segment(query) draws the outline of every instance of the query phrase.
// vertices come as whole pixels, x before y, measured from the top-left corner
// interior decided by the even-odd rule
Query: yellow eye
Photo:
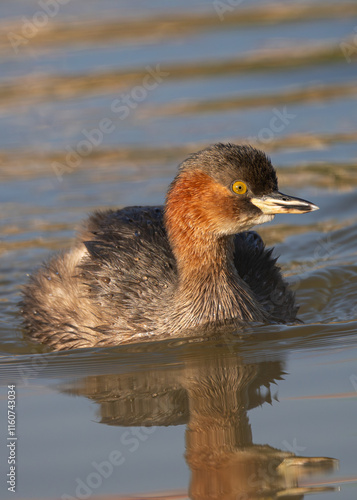
[[[242,194],[246,193],[247,189],[247,187],[245,183],[240,181],[237,181],[233,183],[232,188],[233,192],[237,194]]]

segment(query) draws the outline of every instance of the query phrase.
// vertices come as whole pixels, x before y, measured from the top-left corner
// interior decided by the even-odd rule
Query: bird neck
[[[263,320],[264,315],[252,291],[239,275],[234,262],[234,235],[217,235],[201,207],[207,205],[202,198],[198,199],[186,191],[184,183],[177,183],[169,192],[165,208],[165,224],[170,244],[176,260],[178,277],[175,293],[175,300],[177,315],[189,320],[187,326],[195,326],[213,321],[223,321],[235,318],[246,320]]]
[[[204,275],[218,274],[225,275],[229,267],[233,268],[233,235],[219,235],[216,227],[215,212],[217,212],[217,199],[219,195],[217,186],[207,174],[199,172],[183,172],[175,179],[168,192],[165,208],[164,221],[171,247],[177,263],[179,274],[182,279],[197,274]]]

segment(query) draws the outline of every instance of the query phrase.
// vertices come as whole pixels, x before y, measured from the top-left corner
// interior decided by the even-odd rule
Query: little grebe
[[[87,221],[74,248],[68,252],[53,258],[34,275],[24,289],[22,307],[26,325],[32,338],[47,343],[57,350],[103,345],[112,345],[168,335],[185,335],[189,329],[230,323],[238,326],[250,321],[287,323],[295,320],[297,311],[293,293],[289,291],[272,256],[256,233],[247,231],[253,226],[272,220],[275,214],[309,212],[318,209],[313,203],[279,193],[275,169],[264,153],[251,147],[228,144],[217,144],[188,157],[181,165],[178,174],[170,186],[164,207],[130,207],[115,211],[96,212]]]

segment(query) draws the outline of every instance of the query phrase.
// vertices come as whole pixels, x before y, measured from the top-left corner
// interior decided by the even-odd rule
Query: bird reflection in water
[[[110,425],[127,427],[140,426],[162,426],[186,424],[186,459],[191,471],[190,498],[194,500],[243,500],[263,498],[285,498],[302,499],[307,493],[335,490],[331,487],[299,485],[305,477],[333,471],[339,465],[337,460],[324,457],[303,457],[265,445],[254,444],[251,426],[248,417],[248,411],[264,404],[272,402],[271,385],[283,378],[283,360],[249,362],[228,344],[215,345],[202,356],[193,355],[189,350],[200,348],[196,343],[196,347],[188,346],[180,364],[176,363],[164,370],[151,367],[145,371],[117,374],[90,376],[61,385],[61,391],[87,397],[100,405],[100,422]]]

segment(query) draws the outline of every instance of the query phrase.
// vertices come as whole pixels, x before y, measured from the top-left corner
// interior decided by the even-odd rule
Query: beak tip
[[[314,211],[319,210],[319,207],[316,205],[311,203],[311,210],[309,211]]]

